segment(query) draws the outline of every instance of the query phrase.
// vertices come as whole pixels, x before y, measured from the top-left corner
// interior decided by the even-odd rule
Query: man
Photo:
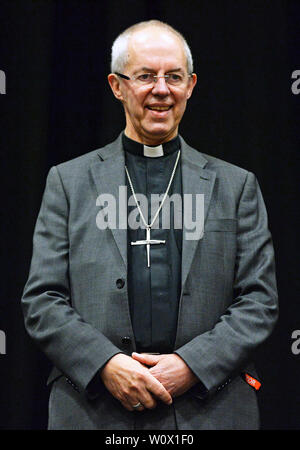
[[[107,77],[113,94],[123,104],[127,126],[117,140],[109,145],[51,169],[35,231],[32,264],[22,301],[27,330],[54,364],[49,380],[52,385],[49,403],[49,429],[255,429],[259,427],[256,393],[259,383],[251,359],[254,349],[270,335],[277,318],[277,298],[273,250],[264,204],[257,181],[252,173],[192,149],[178,134],[178,127],[196,83],[191,53],[183,37],[171,27],[156,20],[133,25],[117,38],[112,48],[112,73]],[[187,195],[193,196],[193,201],[177,208],[169,202],[169,226],[162,226],[166,198],[183,198]],[[204,228],[193,235],[186,219],[190,211],[196,230],[203,218]],[[107,204],[111,198],[119,220],[115,223]],[[204,218],[196,199],[204,198]],[[160,201],[150,201],[154,195],[161,195]],[[122,198],[126,200],[125,211],[122,205]]]

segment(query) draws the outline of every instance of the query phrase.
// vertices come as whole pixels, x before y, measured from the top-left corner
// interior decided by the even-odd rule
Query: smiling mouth
[[[171,105],[167,106],[149,106],[148,104],[147,108],[150,110],[155,111],[167,111],[171,109],[172,107]]]

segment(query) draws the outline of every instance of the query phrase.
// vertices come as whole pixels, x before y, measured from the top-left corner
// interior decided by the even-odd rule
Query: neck
[[[178,133],[178,129],[177,129],[168,135],[163,137],[159,136],[159,137],[152,136],[150,137],[144,136],[132,131],[130,128],[126,127],[124,131],[125,135],[129,138],[141,144],[149,146],[158,146],[167,142],[171,140],[176,137]]]

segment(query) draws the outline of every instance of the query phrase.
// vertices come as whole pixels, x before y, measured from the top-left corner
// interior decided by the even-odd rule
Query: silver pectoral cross
[[[150,267],[150,245],[157,244],[165,244],[166,241],[164,240],[151,240],[150,233],[152,228],[148,227],[146,229],[146,239],[144,240],[140,240],[133,242],[131,242],[131,245],[146,245],[147,253],[147,266]]]

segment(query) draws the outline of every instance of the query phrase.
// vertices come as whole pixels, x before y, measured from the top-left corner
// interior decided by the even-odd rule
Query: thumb
[[[140,353],[133,352],[132,354],[132,358],[139,361],[140,362],[149,366],[153,366],[157,364],[158,363],[160,358],[159,355],[153,355],[144,353],[138,354]]]

